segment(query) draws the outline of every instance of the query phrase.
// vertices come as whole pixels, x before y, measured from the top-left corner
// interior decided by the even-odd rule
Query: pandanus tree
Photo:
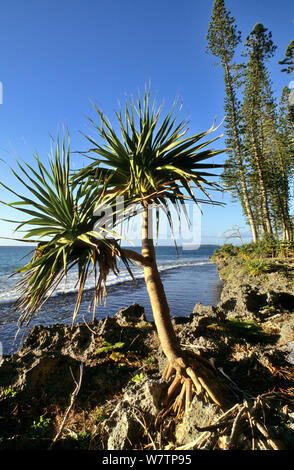
[[[224,165],[212,163],[211,158],[224,151],[206,149],[217,137],[201,143],[203,138],[215,130],[214,126],[207,131],[187,137],[188,125],[186,120],[178,122],[177,103],[161,121],[161,107],[157,108],[155,100],[150,106],[150,90],[145,92],[143,101],[139,98],[136,104],[127,99],[123,116],[121,111],[116,113],[121,133],[120,138],[102,112],[97,107],[98,123],[91,119],[96,137],[86,136],[92,147],[84,153],[93,160],[88,166],[70,174],[70,151],[64,140],[61,147],[58,141],[46,167],[36,155],[36,168],[18,163],[19,169],[14,174],[27,190],[29,196],[20,194],[2,183],[3,187],[19,198],[16,202],[6,204],[28,216],[26,220],[20,222],[15,230],[25,230],[26,234],[21,240],[37,243],[36,249],[27,264],[15,272],[24,274],[17,287],[21,293],[16,306],[19,313],[20,326],[29,323],[66,276],[68,271],[76,267],[78,274],[77,286],[78,290],[76,304],[73,315],[74,322],[81,303],[86,281],[92,270],[95,275],[94,293],[89,308],[93,308],[93,316],[98,303],[106,294],[108,272],[119,273],[119,262],[123,262],[132,277],[131,265],[134,261],[143,268],[155,324],[163,351],[167,358],[167,364],[162,376],[170,383],[164,403],[168,408],[171,400],[176,410],[189,407],[193,394],[206,394],[217,404],[224,406],[230,403],[231,392],[217,377],[216,371],[210,362],[199,355],[183,350],[174,329],[166,296],[157,265],[154,245],[152,215],[155,207],[162,210],[172,225],[168,204],[173,204],[180,216],[186,199],[196,203],[221,204],[210,197],[209,190],[222,190],[214,180],[215,174],[210,171]],[[122,222],[130,217],[129,208],[136,206],[142,215],[142,253],[121,247],[116,230]],[[114,208],[112,215],[99,215],[98,207]],[[115,202],[119,198],[124,200],[124,208],[117,210]]]
[[[171,382],[165,402],[173,401],[175,408],[188,407],[194,391],[198,394],[207,393],[214,402],[224,405],[228,398],[228,389],[217,380],[214,367],[200,356],[183,351],[172,324],[169,306],[157,266],[153,235],[152,213],[155,207],[168,216],[168,222],[172,224],[168,207],[170,203],[176,208],[179,215],[186,199],[197,204],[201,203],[220,204],[210,196],[209,190],[222,190],[214,180],[215,174],[210,171],[224,165],[213,163],[211,159],[224,151],[207,149],[208,145],[220,137],[203,142],[203,138],[215,130],[214,126],[207,131],[187,137],[188,125],[186,120],[178,121],[178,109],[176,101],[169,113],[161,120],[161,107],[157,108],[156,101],[150,102],[150,90],[146,90],[143,100],[139,97],[135,104],[133,99],[126,100],[124,111],[120,110],[115,113],[120,134],[116,132],[101,110],[94,106],[97,114],[97,120],[91,119],[95,135],[87,138],[92,145],[86,154],[91,158],[91,163],[76,173],[74,177],[75,185],[87,182],[94,185],[103,179],[104,185],[102,199],[108,203],[116,198],[125,198],[125,215],[129,217],[127,207],[136,204],[141,214],[141,226],[142,248],[141,255],[132,250],[123,250],[124,255],[142,266],[158,335],[163,351],[167,358],[167,364],[162,377]]]
[[[21,279],[16,286],[19,296],[14,308],[19,314],[19,331],[23,325],[28,326],[33,318],[58,287],[66,278],[69,270],[77,269],[77,295],[75,308],[73,314],[73,322],[79,310],[87,278],[92,272],[95,280],[93,295],[89,307],[94,313],[98,303],[106,294],[106,283],[107,275],[111,272],[118,274],[118,258],[122,261],[132,276],[128,261],[123,254],[118,243],[114,240],[103,226],[97,229],[97,218],[94,213],[96,205],[101,197],[101,193],[99,181],[95,188],[86,182],[76,187],[70,183],[70,146],[64,136],[62,144],[57,140],[49,158],[48,166],[42,163],[38,155],[34,156],[35,167],[18,162],[17,171],[12,170],[20,185],[25,189],[25,194],[21,194],[0,181],[1,186],[18,198],[15,202],[1,202],[27,216],[26,220],[12,220],[8,222],[18,222],[15,232],[25,232],[24,237],[17,240],[36,244],[36,248],[31,253],[31,259],[21,268],[16,270],[12,275],[21,274]],[[96,221],[96,229],[94,233],[93,225]]]

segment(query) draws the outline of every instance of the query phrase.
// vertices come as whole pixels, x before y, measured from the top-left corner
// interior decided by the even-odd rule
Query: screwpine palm
[[[93,316],[98,302],[106,295],[106,278],[110,271],[118,274],[117,258],[121,258],[131,275],[130,267],[127,260],[121,252],[119,245],[113,238],[113,234],[107,232],[94,215],[95,208],[101,197],[101,188],[104,186],[99,184],[94,188],[86,182],[75,188],[70,184],[70,150],[63,139],[62,147],[58,140],[49,160],[49,169],[46,168],[37,155],[35,157],[36,169],[27,164],[22,165],[18,162],[19,172],[12,170],[17,179],[30,192],[30,197],[18,193],[7,186],[2,181],[1,185],[13,194],[18,197],[18,201],[5,204],[29,216],[28,220],[11,222],[19,222],[15,230],[19,231],[24,227],[26,232],[22,240],[37,244],[30,261],[12,274],[22,273],[22,278],[16,287],[19,292],[19,298],[16,303],[16,308],[20,313],[19,317],[20,327],[25,323],[28,325],[34,314],[37,313],[67,275],[70,270],[77,268],[78,277],[76,287],[78,287],[77,298],[73,318],[73,322],[80,306],[86,281],[90,273],[93,272],[95,281],[94,293],[89,308],[93,307]]]
[[[183,138],[188,130],[186,120],[176,124],[177,115],[175,116],[176,102],[159,127],[160,108],[156,110],[155,100],[151,110],[149,92],[146,92],[142,104],[140,97],[136,107],[133,101],[126,102],[124,119],[121,110],[116,114],[121,131],[121,138],[117,135],[104,115],[95,105],[94,107],[100,119],[100,125],[90,119],[100,138],[105,142],[101,145],[91,137],[85,136],[94,147],[89,150],[88,157],[94,162],[78,172],[74,178],[76,182],[88,180],[94,182],[102,176],[108,180],[108,196],[122,196],[134,203],[143,204],[154,203],[165,208],[167,200],[177,205],[188,197],[197,203],[220,203],[211,199],[206,187],[221,190],[220,186],[206,178],[216,176],[206,171],[215,168],[222,168],[223,165],[204,162],[224,151],[203,149],[220,137],[204,142],[199,142],[203,137],[215,130],[214,127],[207,131],[193,136]],[[196,197],[191,183],[195,184],[206,198]],[[89,156],[92,152],[98,154],[101,158]],[[136,113],[138,118],[136,123]]]
[[[168,399],[172,398],[173,394],[182,383],[182,388],[176,406],[181,407],[184,396],[188,407],[191,400],[193,384],[198,392],[202,387],[218,404],[223,399],[223,391],[220,385],[215,389],[212,367],[200,358],[190,357],[182,351],[171,321],[169,307],[157,267],[153,239],[150,235],[152,224],[152,205],[163,209],[171,225],[172,221],[168,209],[169,203],[173,203],[179,214],[186,198],[197,203],[209,203],[220,204],[211,197],[208,190],[221,190],[220,186],[212,179],[216,176],[210,170],[224,166],[212,163],[211,158],[224,151],[205,148],[219,137],[200,143],[201,139],[216,129],[213,127],[206,132],[186,137],[188,129],[186,121],[177,122],[176,102],[171,110],[160,123],[161,108],[156,109],[156,102],[151,103],[149,90],[144,93],[143,101],[139,98],[136,104],[131,100],[126,102],[123,117],[122,110],[116,113],[122,137],[119,137],[101,110],[95,107],[99,117],[98,124],[90,118],[99,139],[86,136],[92,146],[86,154],[93,161],[74,175],[75,184],[87,181],[93,185],[102,179],[105,183],[104,203],[118,197],[123,197],[127,206],[136,203],[142,212],[142,255],[133,257],[144,269],[145,280],[160,341],[168,362],[164,377],[168,380],[175,371],[177,373],[168,393]],[[132,250],[124,250],[125,254],[132,258]],[[193,372],[197,361],[198,376]],[[126,206],[125,214],[128,214]]]

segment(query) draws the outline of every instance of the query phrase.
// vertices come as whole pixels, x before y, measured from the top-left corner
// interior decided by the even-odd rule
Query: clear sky
[[[216,116],[219,123],[224,117],[223,108],[224,87],[221,68],[214,66],[215,58],[206,52],[206,36],[213,0],[107,0],[6,0],[1,3],[0,52],[0,80],[3,86],[3,102],[0,106],[0,157],[14,167],[18,157],[30,163],[34,152],[38,151],[40,158],[45,160],[50,149],[50,135],[55,136],[62,126],[68,126],[71,136],[71,147],[73,151],[87,149],[87,144],[79,131],[91,133],[86,116],[94,116],[91,100],[100,105],[111,120],[119,99],[123,101],[126,94],[135,94],[151,80],[151,91],[158,94],[159,101],[164,100],[166,104],[164,110],[168,111],[171,102],[177,94],[183,103],[183,118],[187,114],[190,118],[190,129],[193,134],[208,129]],[[226,0],[226,6],[235,18],[244,40],[257,22],[261,22],[273,33],[273,40],[278,47],[274,58],[269,65],[271,71],[275,92],[279,95],[283,87],[289,83],[289,76],[280,72],[279,60],[283,58],[286,47],[294,35],[294,5],[292,0]],[[225,195],[223,200],[228,204],[222,208],[205,206],[202,221],[202,243],[217,243],[222,240],[217,236],[234,225],[240,225],[244,232],[248,232],[238,203],[232,204],[230,196]],[[13,188],[18,189],[17,181],[5,164],[0,161],[0,179]],[[0,205],[0,218],[20,217],[17,212]],[[0,222],[1,236],[13,236],[11,223]],[[0,199],[7,201],[14,199],[5,191],[0,189]],[[74,163],[78,166],[83,162],[75,156]],[[223,140],[217,143],[218,148],[224,147]],[[3,240],[0,244],[13,244]]]

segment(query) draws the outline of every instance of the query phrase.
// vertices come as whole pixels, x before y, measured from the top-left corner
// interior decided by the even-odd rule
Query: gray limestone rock
[[[116,406],[111,415],[104,424],[104,430],[107,435],[107,450],[124,450],[132,448],[132,442],[137,441],[139,436],[143,435],[145,431],[145,426],[152,426],[159,410],[160,398],[162,393],[166,388],[166,384],[159,379],[153,380],[145,378],[139,382],[127,387],[122,398]]]

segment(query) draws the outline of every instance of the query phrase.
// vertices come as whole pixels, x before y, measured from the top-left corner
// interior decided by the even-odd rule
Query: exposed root
[[[195,394],[216,404],[223,409],[229,409],[236,400],[235,395],[231,388],[220,381],[217,376],[217,371],[211,363],[202,357],[190,352],[185,352],[182,356],[172,361],[168,361],[163,373],[162,378],[167,381],[172,380],[163,403],[163,409],[159,414],[158,419],[162,419],[171,411],[175,412],[177,416],[183,415],[183,411],[187,412],[191,404],[194,393]]]
[[[269,450],[284,450],[284,444],[272,434],[270,427],[265,424],[264,406],[266,403],[266,396],[259,396],[249,401],[245,400],[241,403],[237,403],[230,409],[224,413],[212,424],[205,427],[196,427],[202,434],[194,441],[179,447],[173,450],[187,450],[204,448],[209,440],[216,442],[216,448],[225,450],[238,449],[242,443],[247,449],[254,450],[262,449]]]

